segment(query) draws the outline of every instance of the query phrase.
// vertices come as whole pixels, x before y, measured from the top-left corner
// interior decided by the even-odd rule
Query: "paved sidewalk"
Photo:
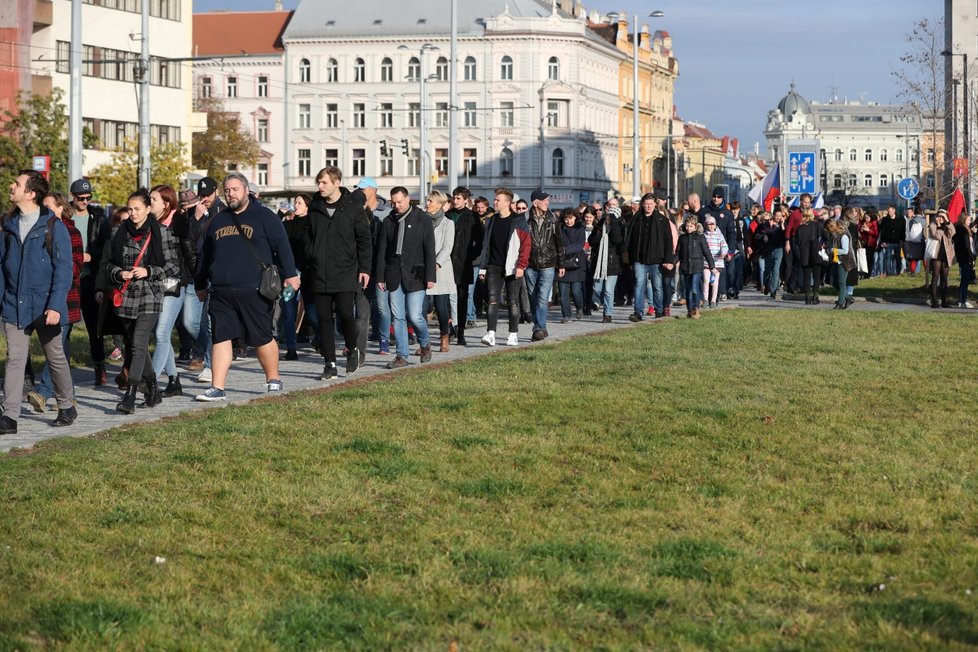
[[[72,427],[52,428],[50,424],[57,412],[35,413],[27,403],[23,404],[16,435],[0,435],[0,453],[16,448],[29,448],[38,442],[62,436],[82,437],[122,425],[145,421],[158,421],[163,418],[206,409],[216,409],[232,404],[241,404],[266,396],[264,375],[253,353],[251,358],[233,363],[229,376],[227,401],[214,403],[194,402],[193,397],[207,389],[208,385],[193,382],[194,374],[181,374],[185,396],[164,399],[162,404],[152,409],[138,409],[134,415],[118,414],[114,408],[121,396],[112,379],[120,366],[108,366],[109,386],[94,387],[92,369],[72,369],[76,384],[79,417]],[[323,359],[309,347],[299,350],[299,361],[280,361],[280,371],[285,393],[301,390],[323,388],[346,382],[343,358],[338,354],[339,378],[329,381],[318,381],[323,365]],[[611,324],[601,323],[600,314],[567,324],[559,324],[559,313],[552,308],[548,325],[549,337],[541,343],[565,340],[572,337],[635,325],[627,320],[631,307],[617,307]],[[774,301],[751,289],[744,289],[740,299],[722,302],[720,307],[739,307],[759,309],[831,310],[833,299],[823,296],[821,305],[805,306],[802,296],[787,295],[785,300]],[[432,363],[458,360],[510,349],[505,344],[506,334],[497,337],[497,346],[492,348],[482,345],[479,340],[486,330],[484,318],[476,328],[467,330],[468,347],[453,346],[448,354],[433,353]],[[925,303],[889,303],[859,298],[849,311],[933,311]],[[390,372],[385,366],[394,355],[377,356],[375,343],[370,343],[365,364],[352,378],[357,379]],[[531,326],[523,323],[520,329],[520,349],[538,344],[530,342]],[[976,310],[961,310],[954,308],[934,312],[976,314]],[[673,310],[674,315],[685,315],[685,309],[677,306]],[[418,365],[418,357],[412,356],[410,369]],[[437,352],[437,334],[433,339],[433,349]]]

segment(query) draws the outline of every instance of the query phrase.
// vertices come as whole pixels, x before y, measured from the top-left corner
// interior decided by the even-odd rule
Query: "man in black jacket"
[[[645,296],[647,284],[651,281],[652,289],[651,301],[656,318],[665,316],[665,303],[662,264],[669,265],[668,273],[672,273],[675,256],[673,246],[672,228],[664,209],[666,196],[664,191],[657,191],[659,195],[648,193],[642,197],[642,209],[633,219],[629,232],[628,245],[628,255],[635,271],[634,312],[628,317],[631,322],[642,321],[645,310]]]
[[[70,187],[75,225],[83,236],[83,265],[81,270],[79,291],[81,308],[89,340],[90,352],[95,372],[95,385],[100,386],[106,382],[104,341],[98,332],[99,303],[95,299],[96,290],[95,281],[104,245],[109,239],[111,229],[103,210],[97,206],[92,206],[93,189],[89,180],[82,178],[74,181]]]
[[[563,258],[564,252],[559,223],[555,215],[549,211],[549,194],[539,188],[531,193],[532,208],[528,212],[527,219],[529,227],[531,246],[529,264],[525,273],[526,284],[533,316],[533,329],[532,340],[537,341],[547,338],[547,315],[554,281],[564,275]]]
[[[470,302],[470,293],[477,275],[474,270],[482,250],[483,228],[481,221],[467,206],[471,194],[468,188],[461,186],[452,191],[452,207],[445,215],[455,223],[455,238],[451,257],[457,289],[457,311],[456,327],[457,343],[462,346],[466,345],[464,332],[470,318],[475,320],[474,303]]]
[[[886,214],[879,222],[879,246],[880,252],[883,257],[883,276],[900,274],[901,264],[900,252],[905,235],[905,221],[897,217],[895,205],[889,204],[886,210]]]
[[[436,279],[434,226],[431,218],[420,209],[411,205],[408,191],[399,185],[391,190],[391,199],[394,209],[384,222],[381,236],[378,243],[377,287],[389,293],[396,340],[396,357],[386,366],[391,369],[407,366],[409,353],[407,321],[411,321],[420,349],[420,360],[423,364],[431,359],[430,337],[423,309],[426,290],[434,287]]]
[[[319,318],[321,351],[326,363],[319,379],[328,380],[337,376],[334,332],[335,326],[334,310],[341,320],[347,350],[346,371],[348,376],[359,369],[358,327],[354,312],[357,291],[366,288],[369,283],[372,259],[370,224],[371,217],[361,202],[357,202],[349,191],[341,187],[342,173],[336,166],[327,166],[318,173],[317,180],[319,191],[311,202],[304,240],[308,268],[304,281],[306,289],[311,293]]]
[[[700,223],[705,226],[706,217],[711,216],[715,219],[718,231],[724,236],[729,250],[724,261],[731,262],[738,250],[736,221],[733,214],[726,206],[723,187],[716,187],[713,191],[710,204],[702,207],[699,213]],[[726,300],[733,285],[727,264],[720,271],[718,282],[718,301]]]

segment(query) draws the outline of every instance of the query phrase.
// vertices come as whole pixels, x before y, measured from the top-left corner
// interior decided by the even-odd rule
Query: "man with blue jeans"
[[[532,208],[527,213],[531,245],[529,265],[525,271],[525,278],[533,316],[533,333],[531,339],[537,341],[544,339],[548,336],[547,328],[547,313],[555,279],[563,277],[565,271],[562,265],[563,251],[563,242],[556,216],[548,210],[550,195],[540,188],[531,193]]]
[[[424,363],[431,360],[430,336],[423,310],[426,290],[434,287],[436,278],[434,226],[431,218],[419,208],[412,207],[407,189],[398,185],[390,191],[393,210],[384,222],[377,246],[377,287],[382,291],[388,291],[396,340],[396,356],[387,366],[388,370],[407,366],[409,353],[407,321],[411,322],[420,347],[420,361]]]
[[[656,319],[665,316],[664,293],[662,264],[668,265],[667,272],[671,272],[674,267],[674,244],[671,222],[663,211],[667,195],[660,189],[657,194],[649,193],[643,196],[640,213],[634,217],[629,231],[628,248],[629,259],[633,266],[636,278],[635,283],[634,312],[628,317],[631,322],[642,322],[645,309],[646,283],[651,279],[652,293],[651,299]]]
[[[883,276],[900,274],[900,252],[906,229],[906,222],[897,216],[895,205],[889,204],[886,210],[886,214],[879,222],[879,231],[880,253],[882,258],[881,269]]]

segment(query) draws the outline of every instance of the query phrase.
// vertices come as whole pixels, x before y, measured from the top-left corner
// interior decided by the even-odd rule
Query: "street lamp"
[[[632,167],[633,185],[633,196],[641,196],[639,136],[640,131],[639,114],[639,76],[638,72],[639,60],[638,52],[640,43],[639,26],[639,19],[636,13],[634,17],[633,66],[633,163]],[[648,15],[652,18],[660,18],[665,15],[663,11],[657,10]]]
[[[939,54],[945,57],[961,56],[963,60],[964,97],[963,106],[965,150],[965,159],[967,163],[965,193],[965,202],[967,210],[971,211],[971,187],[972,177],[971,168],[972,164],[971,157],[970,126],[969,101],[970,89],[968,78],[968,56],[966,52],[960,53],[953,53],[950,49],[946,49]]]
[[[670,134],[666,136],[667,154],[667,206],[675,206],[676,204],[673,199],[672,194],[674,188],[678,183],[672,184],[672,162],[674,149],[672,141],[678,138],[685,139],[685,134]]]
[[[427,75],[425,61],[425,51],[438,51],[440,49],[430,43],[425,43],[419,49],[420,81],[419,116],[419,202],[423,202],[427,195],[428,172],[427,153],[426,96]],[[411,50],[408,45],[400,45],[398,50]]]

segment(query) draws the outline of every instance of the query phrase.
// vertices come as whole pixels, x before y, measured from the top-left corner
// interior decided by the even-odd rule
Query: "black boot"
[[[144,377],[146,388],[144,392],[145,401],[139,404],[138,407],[143,408],[150,408],[154,407],[162,402],[162,394],[158,386],[155,375],[152,377]]]
[[[124,397],[116,406],[116,411],[125,414],[132,414],[135,410],[135,403],[138,386],[138,383],[130,383],[127,387]]]
[[[183,394],[179,374],[173,376],[169,376],[168,384],[162,392],[162,397],[167,398],[175,396],[182,396]]]
[[[806,305],[810,305],[814,302],[812,300],[812,296],[809,292],[805,292],[805,303]]]
[[[459,326],[455,329],[457,336],[457,344],[460,346],[466,346],[467,342],[465,336],[465,329],[463,326]]]

